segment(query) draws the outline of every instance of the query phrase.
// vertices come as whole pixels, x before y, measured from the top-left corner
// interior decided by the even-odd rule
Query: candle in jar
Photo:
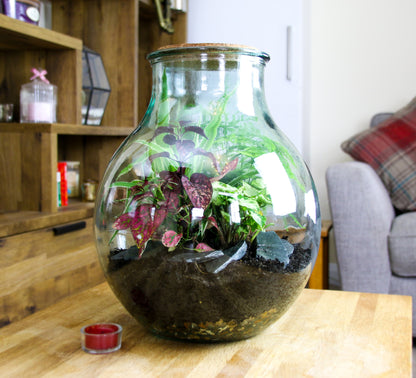
[[[47,122],[52,123],[56,120],[54,120],[53,104],[48,102],[31,102],[27,104],[28,108],[28,121],[37,122]]]
[[[113,323],[102,323],[100,324],[95,324],[86,326],[81,329],[81,339],[82,349],[87,352],[92,353],[107,353],[115,351],[121,348],[121,338],[122,328],[120,325]]]

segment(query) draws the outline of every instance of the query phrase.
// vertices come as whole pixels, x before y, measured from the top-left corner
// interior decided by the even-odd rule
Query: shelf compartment
[[[125,136],[103,135],[58,135],[58,161],[76,161],[80,162],[80,169],[79,176],[81,185],[85,180],[91,180],[100,182],[111,158],[119,146],[125,138]]]
[[[68,49],[82,49],[82,41],[79,39],[51,30],[34,25],[0,14],[0,49],[5,50],[47,49],[59,50]]]
[[[0,180],[3,184],[0,205],[0,212],[29,211],[38,211],[50,213],[57,212],[57,196],[56,173],[58,160],[80,161],[80,183],[87,179],[100,181],[110,159],[113,154],[125,138],[132,130],[128,128],[108,128],[52,124],[0,124],[0,150],[2,154],[0,161]]]
[[[0,71],[2,75],[2,90],[0,94],[0,102],[15,104],[14,118],[19,120],[20,104],[20,87],[30,81],[32,67],[47,69],[47,79],[58,87],[58,99],[57,118],[60,122],[74,124],[81,124],[81,99],[82,77],[82,41],[71,36],[23,22],[0,14]]]

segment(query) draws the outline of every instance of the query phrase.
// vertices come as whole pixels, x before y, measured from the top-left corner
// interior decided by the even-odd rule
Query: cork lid
[[[270,60],[270,56],[266,53],[254,47],[240,44],[218,43],[183,43],[181,44],[175,44],[163,46],[159,48],[155,51],[150,53],[147,58],[150,60],[163,56],[170,55],[179,55],[189,53],[201,52],[208,53],[219,53],[217,52],[225,53],[229,52],[230,53],[262,57],[266,62]]]
[[[219,43],[183,43],[181,44],[176,44],[166,45],[159,48],[158,47],[158,51],[162,50],[171,49],[192,48],[218,48],[222,49],[226,48],[233,49],[237,48],[238,49],[247,49],[256,50],[254,47],[246,45],[239,44]]]

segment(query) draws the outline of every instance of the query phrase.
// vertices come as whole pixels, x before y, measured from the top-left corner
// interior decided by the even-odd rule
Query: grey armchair
[[[353,291],[409,295],[413,297],[413,337],[416,335],[416,212],[412,212],[396,215],[388,193],[378,175],[368,164],[354,161],[336,164],[328,168],[326,176],[329,200],[332,217],[338,265],[342,290]]]

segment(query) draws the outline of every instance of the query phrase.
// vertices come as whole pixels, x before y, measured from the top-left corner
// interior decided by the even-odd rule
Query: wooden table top
[[[366,377],[370,376],[397,377],[411,377],[412,365],[411,297],[400,296],[305,289],[293,306],[284,316],[260,335],[244,341],[220,344],[197,344],[165,340],[151,335],[134,320],[119,303],[106,283],[63,300],[22,320],[0,329],[0,377],[59,377],[63,376],[90,377],[254,377]],[[82,326],[98,322],[114,322],[123,325],[123,340],[121,350],[109,354],[92,355],[82,351],[80,343],[80,330]]]

